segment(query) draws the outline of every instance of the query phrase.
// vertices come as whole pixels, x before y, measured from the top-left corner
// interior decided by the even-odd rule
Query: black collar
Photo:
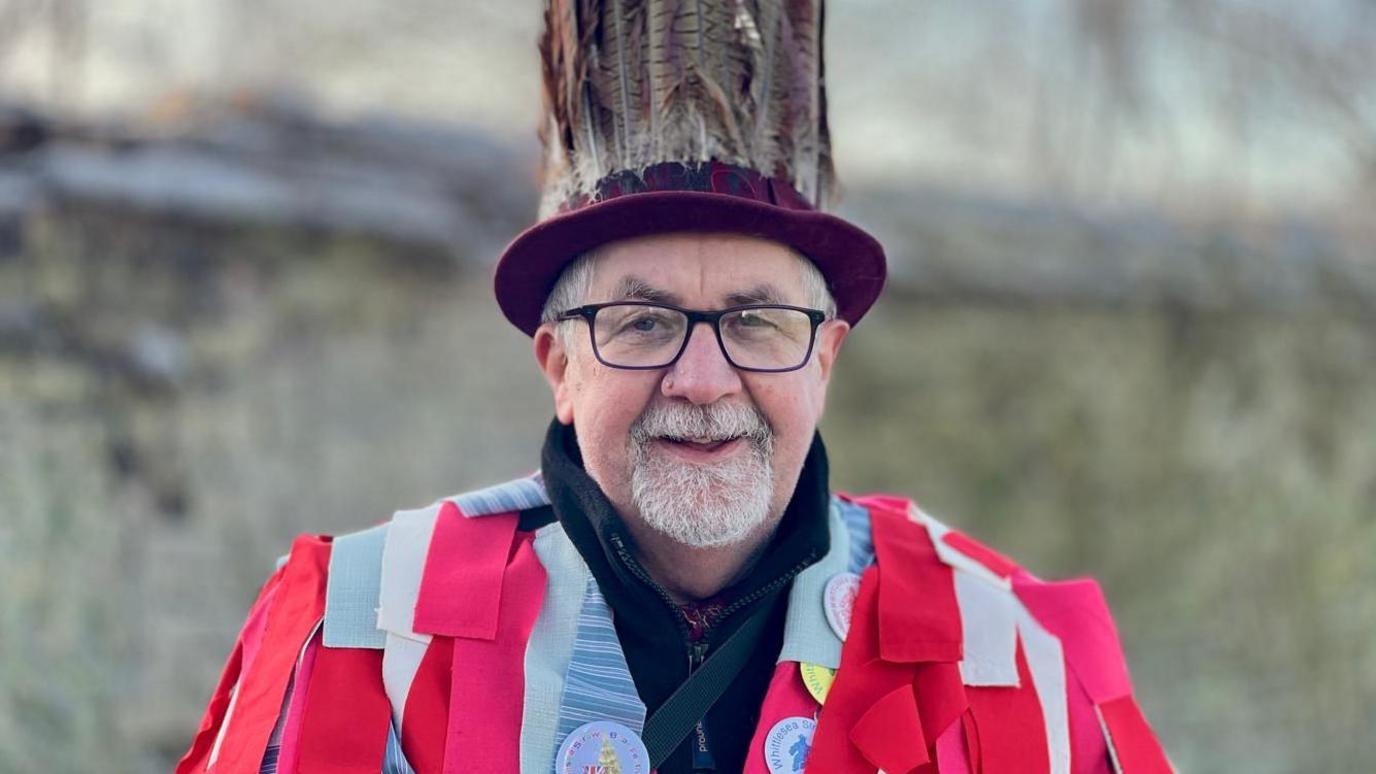
[[[665,592],[651,581],[634,559],[634,544],[626,527],[602,491],[584,470],[574,428],[554,421],[549,426],[542,454],[542,472],[554,513],[588,565],[610,605],[622,619],[629,615],[664,626],[663,614],[672,617],[672,602]],[[777,531],[750,572],[711,600],[727,609],[748,607],[748,601],[765,590],[789,583],[798,572],[824,556],[829,548],[828,514],[829,510],[828,463],[820,434],[815,434],[794,492]],[[675,627],[683,634],[684,622],[675,619]],[[727,618],[740,619],[734,612]]]

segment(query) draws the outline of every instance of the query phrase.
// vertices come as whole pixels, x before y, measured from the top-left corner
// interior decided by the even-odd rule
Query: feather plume
[[[659,162],[716,160],[753,168],[789,182],[806,198],[821,206],[833,183],[823,79],[822,33],[824,0],[547,0],[544,32],[540,41],[545,111],[540,134],[545,146],[543,215],[570,198],[592,195],[603,176],[626,171],[637,173]]]

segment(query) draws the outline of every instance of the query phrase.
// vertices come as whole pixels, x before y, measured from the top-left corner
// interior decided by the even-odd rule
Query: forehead
[[[744,296],[761,296],[761,290],[777,297],[769,300],[790,303],[804,303],[804,291],[798,255],[786,245],[754,237],[732,234],[675,233],[654,235],[610,243],[598,249],[593,273],[592,292],[599,299],[625,295],[628,288],[643,284],[684,304],[714,303]]]

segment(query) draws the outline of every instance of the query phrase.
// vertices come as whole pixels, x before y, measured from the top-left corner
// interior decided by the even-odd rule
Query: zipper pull
[[[699,641],[690,644],[689,651],[689,673],[690,675],[704,662],[707,649],[708,649],[708,643],[704,641]]]
[[[716,767],[707,732],[705,718],[696,724],[691,737],[692,747],[692,771],[697,772],[716,772]]]

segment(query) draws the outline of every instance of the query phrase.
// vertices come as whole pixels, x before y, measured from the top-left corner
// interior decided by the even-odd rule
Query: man
[[[334,540],[300,537],[253,607],[181,771],[534,772],[1034,772],[1167,771],[1170,767],[1136,705],[1108,612],[1093,582],[1046,583],[896,497],[832,495],[818,424],[841,346],[883,287],[884,255],[877,242],[853,225],[820,211],[832,178],[821,79],[821,3],[604,4],[553,0],[544,39],[547,109],[545,218],[509,245],[497,268],[496,293],[506,317],[530,336],[555,407],[538,475],[397,514],[385,525]]]

